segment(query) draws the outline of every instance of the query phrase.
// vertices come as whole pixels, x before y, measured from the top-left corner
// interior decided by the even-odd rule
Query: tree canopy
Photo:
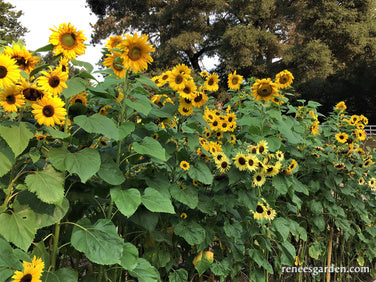
[[[16,41],[22,38],[28,29],[20,24],[19,19],[22,15],[22,11],[15,11],[13,5],[2,0],[0,0],[0,39],[7,43],[11,43],[12,41]]]

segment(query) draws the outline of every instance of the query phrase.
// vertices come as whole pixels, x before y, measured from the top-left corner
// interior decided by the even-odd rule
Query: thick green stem
[[[51,266],[52,270],[56,269],[56,263],[58,252],[58,246],[60,231],[60,221],[55,224],[55,230],[54,235],[53,246],[51,260]]]

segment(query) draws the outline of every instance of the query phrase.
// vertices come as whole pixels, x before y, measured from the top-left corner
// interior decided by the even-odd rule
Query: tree
[[[27,28],[23,27],[19,21],[19,19],[23,13],[22,11],[14,11],[14,6],[2,0],[0,0],[0,38],[8,44],[13,41],[17,41],[22,38],[27,31]]]

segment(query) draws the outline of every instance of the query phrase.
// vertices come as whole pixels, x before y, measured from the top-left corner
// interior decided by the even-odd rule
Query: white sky
[[[81,30],[87,39],[86,44],[90,44],[92,29],[90,23],[94,24],[97,18],[86,5],[86,0],[4,0],[15,6],[15,10],[22,10],[23,14],[19,19],[22,25],[26,27],[29,31],[24,35],[26,49],[33,51],[48,44],[49,37],[52,33],[49,28],[57,27],[62,23],[71,23],[77,30]],[[104,44],[97,44],[95,47],[91,45],[87,47],[84,55],[77,57],[77,60],[89,62],[97,69],[96,64],[101,57],[101,49]],[[204,69],[209,70],[214,66],[216,60],[210,59],[204,59]]]

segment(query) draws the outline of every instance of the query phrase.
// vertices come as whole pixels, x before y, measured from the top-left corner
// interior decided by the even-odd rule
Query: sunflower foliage
[[[127,281],[135,278],[141,281],[192,281],[200,279],[234,280],[244,278],[254,281],[288,278],[293,274],[281,271],[286,266],[324,265],[329,259],[337,266],[372,266],[376,252],[374,217],[376,185],[374,155],[363,143],[367,138],[363,127],[369,122],[363,115],[348,115],[344,101],[338,103],[328,117],[320,115],[317,102],[300,100],[297,107],[290,104],[288,98],[294,76],[286,69],[272,78],[245,78],[235,72],[228,75],[228,103],[220,106],[212,96],[218,89],[219,75],[206,72],[196,74],[183,63],[152,78],[143,75],[152,61],[153,48],[146,35],[111,36],[107,41],[103,66],[103,81],[96,81],[91,64],[75,59],[85,51],[85,36],[69,23],[53,28],[49,43],[32,54],[20,43],[2,49],[0,56],[0,186],[1,190],[0,237],[1,264],[0,281]],[[55,66],[46,65],[37,54],[48,51],[54,52]],[[301,273],[295,274],[301,280],[321,280],[326,273]],[[334,278],[341,281],[352,278],[344,272]]]

